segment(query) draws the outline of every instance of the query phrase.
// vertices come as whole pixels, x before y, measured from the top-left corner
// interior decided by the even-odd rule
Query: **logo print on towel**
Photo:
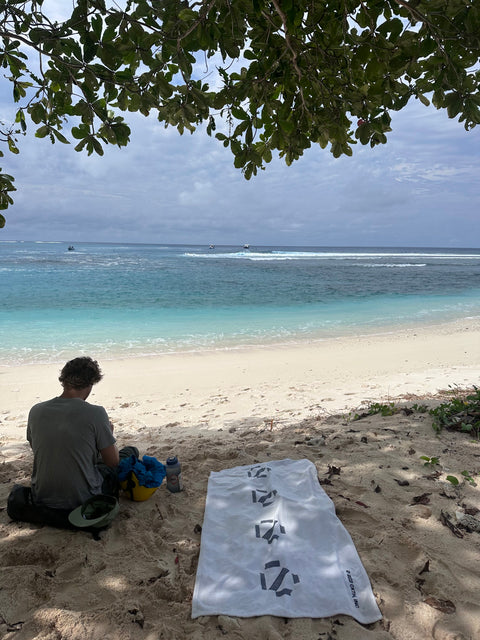
[[[249,469],[248,473],[248,477],[257,479],[258,478],[267,478],[271,470],[271,468],[270,467],[262,466],[254,466]]]
[[[252,500],[253,504],[258,503],[262,505],[262,507],[266,507],[270,505],[275,501],[275,497],[277,494],[276,490],[269,491],[265,490],[252,490]]]
[[[350,589],[355,608],[360,608],[354,583],[351,573],[351,571],[347,569],[346,574]]]
[[[259,524],[255,525],[256,537],[266,539],[269,545],[275,540],[279,538],[279,534],[285,534],[286,532],[284,526],[280,524],[278,520],[268,519],[266,520],[261,520]],[[266,527],[261,525],[269,525],[270,523],[271,525],[262,536],[262,532]]]
[[[279,568],[280,569],[274,578],[273,581],[269,587],[267,587],[267,579],[265,573],[260,573],[261,586],[263,590],[270,590],[274,591],[276,596],[279,597],[286,595],[290,596],[293,589],[287,586],[281,589],[282,584],[285,580],[287,585],[296,586],[300,581],[298,574],[291,573],[289,569],[285,567],[281,568],[280,561],[276,560],[265,564],[264,570],[269,572],[270,578],[275,573],[269,570]]]

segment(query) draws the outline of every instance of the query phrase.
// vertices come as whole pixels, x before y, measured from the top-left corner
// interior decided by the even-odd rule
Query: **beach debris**
[[[427,492],[422,494],[418,496],[414,496],[413,499],[412,505],[421,504],[425,505],[430,503],[430,498],[428,497],[432,494]]]
[[[157,576],[153,576],[147,579],[145,584],[152,584],[163,578],[168,576],[170,572],[166,569],[160,572]],[[142,585],[143,585],[146,581],[142,580],[137,584]]]
[[[463,538],[464,536],[454,524],[452,523],[450,515],[442,510],[439,518],[440,522],[449,528],[456,537]]]
[[[238,620],[232,617],[225,615],[218,615],[218,628],[221,632],[223,636],[224,635],[231,631],[234,631],[240,629],[240,624]]]
[[[224,629],[222,625],[218,625],[217,624],[216,629],[220,631],[222,635],[224,635],[228,634],[228,631]]]
[[[408,486],[410,485],[409,481],[405,480],[401,480],[394,478],[395,482],[400,486]]]
[[[442,472],[440,471],[435,471],[432,473],[427,475],[421,476],[425,479],[434,481],[438,479],[442,474]]]
[[[198,534],[202,532],[202,528],[200,524],[196,524],[193,530],[195,534]]]
[[[415,586],[422,594],[423,592],[423,585],[425,584],[426,580],[422,578],[417,577],[415,581]]]
[[[355,500],[354,503],[365,508],[369,508],[369,506],[363,502],[359,500]],[[348,497],[341,494],[340,493],[337,497],[342,498],[350,502],[352,501],[352,499]]]
[[[467,514],[463,512],[456,512],[455,514],[459,527],[464,528],[468,533],[475,532],[480,533],[480,520],[471,515]]]
[[[127,611],[133,616],[132,622],[136,623],[137,624],[143,629],[145,620],[144,615],[139,609],[135,608],[131,609]]]
[[[476,507],[472,507],[468,506],[464,503],[461,505],[464,510],[464,513],[469,514],[467,515],[475,516],[480,513],[480,509],[479,509]]]
[[[430,562],[430,560],[427,560],[424,565],[422,569],[419,571],[418,575],[421,575],[430,571],[430,566],[429,568]]]
[[[391,631],[390,630],[391,625],[391,621],[384,618],[383,618],[378,623],[381,628],[387,632]]]
[[[424,599],[424,603],[436,609],[448,614],[452,614],[456,612],[456,606],[452,601],[440,599],[432,596],[430,596]]]
[[[453,485],[445,482],[446,483],[442,483],[442,489],[440,493],[440,495],[449,499],[454,499],[458,497],[458,493]]]
[[[330,479],[329,478],[325,478],[321,479],[317,477],[318,481],[320,485],[332,485],[332,483]]]
[[[6,626],[6,631],[9,632],[15,632],[21,630],[22,627],[24,623],[24,621],[20,621],[13,623],[9,623],[1,614],[0,617],[0,624],[5,624]]]
[[[341,469],[340,467],[336,467],[333,465],[328,465],[328,471],[326,472],[326,476],[327,474],[329,478],[333,475],[340,475],[341,471]]]

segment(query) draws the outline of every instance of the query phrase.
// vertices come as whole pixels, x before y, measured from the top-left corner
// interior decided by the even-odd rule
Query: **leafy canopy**
[[[0,140],[10,152],[18,153],[18,137],[32,125],[38,138],[49,137],[52,142],[75,143],[75,150],[102,155],[104,144],[127,145],[131,133],[123,112],[152,113],[165,125],[192,132],[204,122],[208,135],[214,135],[234,154],[234,163],[248,180],[278,152],[289,165],[314,143],[329,148],[334,156],[352,155],[352,144],[375,145],[385,143],[391,122],[390,112],[402,109],[412,97],[446,110],[449,117],[461,120],[467,130],[480,123],[479,62],[480,46],[480,1],[471,0],[126,0],[122,6],[112,0],[76,0],[69,15],[59,20],[48,0],[0,2],[0,59],[4,80],[9,80],[16,109],[15,123],[0,123]],[[13,177],[0,171],[0,210],[12,205]]]

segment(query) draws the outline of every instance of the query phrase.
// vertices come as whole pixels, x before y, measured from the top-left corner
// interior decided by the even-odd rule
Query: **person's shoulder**
[[[90,413],[95,413],[107,415],[106,409],[101,405],[96,405],[85,401],[84,405],[87,411],[92,412]]]
[[[56,397],[37,403],[31,407],[30,411],[36,411],[40,410],[45,407],[47,407],[55,402],[55,401],[59,399]]]

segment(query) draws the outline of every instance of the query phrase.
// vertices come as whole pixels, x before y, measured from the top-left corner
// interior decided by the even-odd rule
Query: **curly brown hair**
[[[102,379],[103,375],[97,362],[88,356],[83,357],[78,357],[66,363],[60,373],[59,380],[64,387],[69,387],[75,389],[83,389],[97,383]]]

